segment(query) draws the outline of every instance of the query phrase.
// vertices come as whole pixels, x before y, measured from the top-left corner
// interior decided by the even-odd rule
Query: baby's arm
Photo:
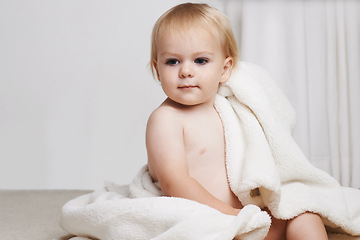
[[[178,116],[168,109],[157,109],[151,116],[149,119],[146,134],[146,141],[149,165],[151,168],[152,175],[155,175],[159,182],[164,193],[169,196],[184,198],[196,201],[214,208],[226,214],[233,215],[237,215],[240,210],[234,208],[210,194],[201,184],[189,175],[187,161],[185,155],[183,128]]]

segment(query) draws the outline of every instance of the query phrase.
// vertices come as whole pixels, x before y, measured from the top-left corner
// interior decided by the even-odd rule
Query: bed
[[[62,206],[69,200],[86,193],[91,192],[84,190],[0,190],[0,238],[3,240],[27,240],[31,239],[44,240],[56,239],[57,240],[65,240],[72,237],[58,226]]]

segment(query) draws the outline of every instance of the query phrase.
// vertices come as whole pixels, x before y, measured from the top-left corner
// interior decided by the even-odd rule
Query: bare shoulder
[[[169,104],[163,104],[152,113],[149,118],[146,131],[146,145],[148,156],[148,162],[150,174],[154,180],[158,180],[160,175],[173,172],[174,168],[180,164],[183,164],[184,156],[183,131],[183,126],[181,110]]]
[[[168,104],[164,102],[163,104],[153,111],[148,120],[147,127],[147,133],[151,134],[154,127],[157,131],[165,132],[170,129],[166,129],[167,127],[171,127],[171,131],[177,128],[180,128],[182,124],[181,123],[181,111],[175,107]]]

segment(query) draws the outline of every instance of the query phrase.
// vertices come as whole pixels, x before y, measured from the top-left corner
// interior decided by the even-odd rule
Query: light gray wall
[[[158,17],[169,8],[183,1],[155,0],[128,1],[110,0],[100,1],[90,0],[0,0],[0,189],[92,189],[101,187],[106,180],[124,184],[129,183],[140,167],[146,163],[146,152],[144,140],[146,122],[149,115],[165,98],[158,83],[152,78],[148,65],[150,48],[150,35],[153,25]],[[221,1],[206,1],[212,5],[222,6]]]

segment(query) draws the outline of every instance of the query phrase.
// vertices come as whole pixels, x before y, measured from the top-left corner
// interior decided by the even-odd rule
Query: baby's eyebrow
[[[194,53],[195,56],[200,55],[215,55],[215,53],[207,51],[202,51]]]
[[[182,56],[179,54],[177,54],[169,52],[163,52],[159,55],[162,56],[166,55],[175,56]]]

